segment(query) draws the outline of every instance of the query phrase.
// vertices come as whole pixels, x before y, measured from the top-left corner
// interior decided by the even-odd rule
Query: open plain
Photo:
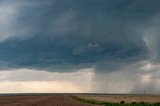
[[[77,101],[73,99],[68,95],[54,95],[50,96],[52,95],[46,96],[46,95],[41,96],[35,95],[37,96],[26,95],[28,96],[24,95],[26,96],[19,95],[21,96],[1,96],[0,99],[0,106],[92,106],[91,104],[87,104],[79,101]]]
[[[104,102],[120,103],[122,101],[126,102],[124,103],[139,102],[144,102],[155,103],[160,102],[160,95],[155,95],[151,94],[153,95],[149,94],[151,95],[147,94],[149,95],[139,94],[118,94],[120,95],[116,94],[112,95],[111,93],[111,95],[107,94],[109,95],[105,95],[101,94],[103,95],[79,95],[78,97],[85,99],[91,99]]]
[[[34,95],[30,94],[29,95],[24,94],[18,95],[11,95],[7,94],[9,95],[1,95],[0,98],[0,106],[95,106],[97,105],[82,102],[82,101],[77,100],[73,98],[73,96],[85,99],[92,100],[100,101],[105,102],[119,103],[122,101],[126,102],[124,103],[139,102],[144,102],[155,103],[160,102],[160,95],[120,95],[98,94],[38,94]]]

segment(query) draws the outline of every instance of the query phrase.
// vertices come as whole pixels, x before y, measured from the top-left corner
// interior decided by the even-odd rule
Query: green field
[[[122,101],[119,103],[115,103],[105,102],[99,101],[92,99],[86,99],[76,96],[72,96],[72,98],[85,103],[93,104],[97,105],[110,106],[160,106],[160,102],[154,103],[140,102],[124,103],[126,102]]]

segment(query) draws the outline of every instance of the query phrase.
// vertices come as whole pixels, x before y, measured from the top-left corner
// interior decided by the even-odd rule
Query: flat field
[[[112,95],[105,95],[101,94],[103,95],[76,95],[79,97],[85,99],[91,99],[104,102],[120,103],[122,101],[126,102],[124,103],[139,102],[147,102],[151,103],[160,102],[160,95],[150,95],[148,94],[149,95],[138,94],[134,94],[130,95],[132,94],[128,95],[130,94],[126,95],[128,94],[125,95],[121,94],[123,95],[118,94],[120,95],[113,94],[115,95],[110,94]]]
[[[88,102],[86,103],[80,100],[73,98],[76,97],[81,98],[85,100],[93,100],[105,102],[118,103],[119,103],[122,101],[126,102],[124,103],[139,102],[147,102],[151,103],[160,102],[160,95],[113,95],[105,94],[107,95],[101,94],[40,94],[36,95],[32,94],[26,95],[27,94],[15,95],[11,95],[7,94],[9,95],[0,95],[0,106],[96,106],[98,105],[91,104]]]
[[[40,96],[35,96],[27,95],[29,96],[24,96],[20,95],[22,96],[1,96],[0,99],[0,106],[93,106],[93,105],[85,103],[72,99],[71,96],[67,95],[48,95],[50,96],[45,95],[44,97],[44,95],[42,96],[38,95]]]

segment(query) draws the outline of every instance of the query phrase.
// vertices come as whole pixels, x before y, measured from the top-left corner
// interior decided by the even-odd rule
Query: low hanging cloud
[[[5,67],[51,67],[56,64],[79,65],[79,67],[85,67],[87,66],[82,64],[88,64],[88,67],[97,65],[102,63],[102,65],[107,62],[111,62],[120,61],[124,60],[124,64],[127,62],[134,62],[143,60],[148,58],[147,46],[139,32],[136,31],[136,27],[135,22],[139,23],[144,17],[131,18],[130,20],[130,15],[136,15],[140,13],[135,9],[140,9],[141,10],[140,6],[147,6],[147,3],[143,2],[138,2],[127,4],[122,8],[121,5],[126,3],[126,1],[122,1],[116,4],[111,1],[87,1],[83,2],[77,1],[72,1],[68,2],[55,0],[54,2],[48,0],[44,2],[36,1],[32,3],[29,1],[22,1],[19,3],[15,1],[11,3],[4,0],[3,5],[15,8],[16,13],[7,13],[5,17],[9,18],[6,23],[13,25],[8,27],[4,30],[11,31],[11,35],[5,32],[1,34],[7,38],[2,39],[0,47],[0,58]],[[136,11],[131,14],[125,10],[127,8],[131,11]],[[149,14],[143,14],[147,17],[150,17],[151,12],[147,13]],[[143,11],[147,11],[144,7]],[[12,23],[10,23],[10,17]],[[94,4],[97,2],[99,4]]]

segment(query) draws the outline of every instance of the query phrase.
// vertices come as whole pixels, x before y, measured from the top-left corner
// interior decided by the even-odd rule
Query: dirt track
[[[73,99],[68,95],[55,95],[51,96],[8,96],[0,97],[0,106],[94,106],[89,104],[88,104],[77,101]]]

